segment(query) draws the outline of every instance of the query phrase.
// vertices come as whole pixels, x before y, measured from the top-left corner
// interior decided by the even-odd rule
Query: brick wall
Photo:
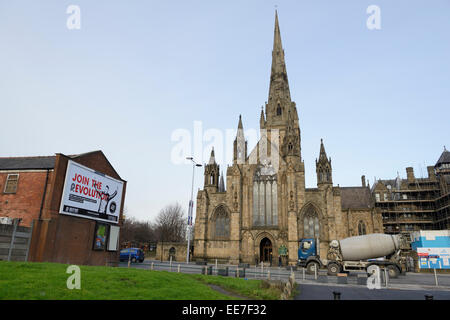
[[[0,172],[0,216],[14,218],[23,218],[20,225],[29,227],[34,219],[38,219],[44,192],[46,178],[47,174],[46,170],[27,171]],[[19,173],[19,178],[16,193],[10,194],[4,193],[7,176],[12,173]]]

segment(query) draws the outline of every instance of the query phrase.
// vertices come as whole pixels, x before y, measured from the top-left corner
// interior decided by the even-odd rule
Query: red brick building
[[[108,176],[123,182],[123,187],[119,217],[119,223],[114,225],[121,227],[126,187],[126,181],[121,178],[101,150],[77,155],[64,155],[59,153],[54,156],[38,157],[26,157],[0,158],[0,217],[21,218],[21,226],[33,226],[33,233],[29,251],[29,261],[44,261],[88,265],[111,265],[118,261],[118,251],[98,250],[93,250],[94,239],[98,221],[86,218],[77,217],[60,214],[60,207],[68,163],[70,160]]]

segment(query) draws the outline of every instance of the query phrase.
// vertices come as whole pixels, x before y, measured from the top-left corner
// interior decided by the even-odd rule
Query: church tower
[[[319,253],[322,259],[326,258],[329,242],[352,234],[351,226],[362,221],[373,230],[380,230],[373,222],[378,219],[377,225],[382,226],[381,217],[370,206],[370,190],[366,187],[353,187],[347,188],[333,187],[331,159],[327,157],[323,141],[321,139],[320,154],[316,162],[317,188],[305,188],[305,167],[301,155],[301,135],[298,112],[295,103],[291,99],[289,86],[277,12],[275,12],[275,22],[268,99],[259,114],[260,139],[251,150],[247,150],[247,142],[244,135],[242,117],[239,116],[237,132],[233,147],[233,164],[226,167],[226,176],[219,174],[219,166],[216,162],[213,149],[209,161],[205,166],[205,178],[204,189],[198,191],[194,243],[195,248],[194,255],[196,260],[235,264],[241,263],[252,264],[270,264],[281,260],[283,265],[298,265],[299,239],[310,238],[319,239],[318,243]]]
[[[326,185],[332,185],[332,175],[331,158],[327,158],[327,156],[323,142],[322,138],[321,141],[319,160],[316,159],[317,186]]]
[[[215,159],[214,148],[212,148],[210,159],[208,163],[205,167],[204,176],[205,177],[204,184],[205,189],[206,189],[213,192],[217,192],[219,187],[219,166],[216,162]]]

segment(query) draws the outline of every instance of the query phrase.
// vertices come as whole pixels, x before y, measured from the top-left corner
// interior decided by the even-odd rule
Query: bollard
[[[384,268],[385,280],[385,286],[387,289],[388,285],[388,277],[387,268]]]
[[[270,270],[268,270],[268,280],[272,280],[270,278]]]
[[[151,270],[155,269],[154,268],[154,263],[152,261],[151,266]]]
[[[317,266],[318,265],[314,264],[315,279],[316,281],[317,279]]]
[[[433,295],[430,295],[426,294],[425,296],[425,300],[433,300]]]
[[[438,281],[437,277],[436,268],[434,268],[434,272],[435,282],[436,286],[438,286]]]
[[[341,293],[336,291],[333,291],[334,299],[335,300],[340,300]]]
[[[205,266],[205,270],[204,274],[207,275],[207,266]]]
[[[178,266],[178,273],[180,273],[180,263]]]
[[[236,275],[238,279],[239,277],[239,267],[237,267],[237,270]]]
[[[217,259],[215,259],[215,267],[217,271]]]
[[[305,268],[302,268],[303,274],[303,280],[305,280]]]

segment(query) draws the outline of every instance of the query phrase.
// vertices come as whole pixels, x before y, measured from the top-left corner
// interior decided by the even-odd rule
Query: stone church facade
[[[363,175],[361,187],[345,187],[333,186],[331,158],[327,157],[323,140],[320,144],[319,156],[316,160],[317,188],[305,188],[305,169],[301,154],[301,138],[299,120],[296,105],[291,99],[277,14],[276,13],[269,94],[269,99],[260,115],[261,138],[249,154],[243,132],[243,124],[240,116],[234,147],[233,165],[226,167],[226,191],[223,177],[212,150],[210,159],[204,170],[204,188],[198,191],[197,200],[194,240],[194,260],[218,261],[228,263],[249,263],[272,262],[278,264],[281,255],[283,264],[296,264],[299,238],[319,238],[321,258],[326,258],[329,241],[361,234],[383,232],[381,213],[375,208],[369,188]]]

